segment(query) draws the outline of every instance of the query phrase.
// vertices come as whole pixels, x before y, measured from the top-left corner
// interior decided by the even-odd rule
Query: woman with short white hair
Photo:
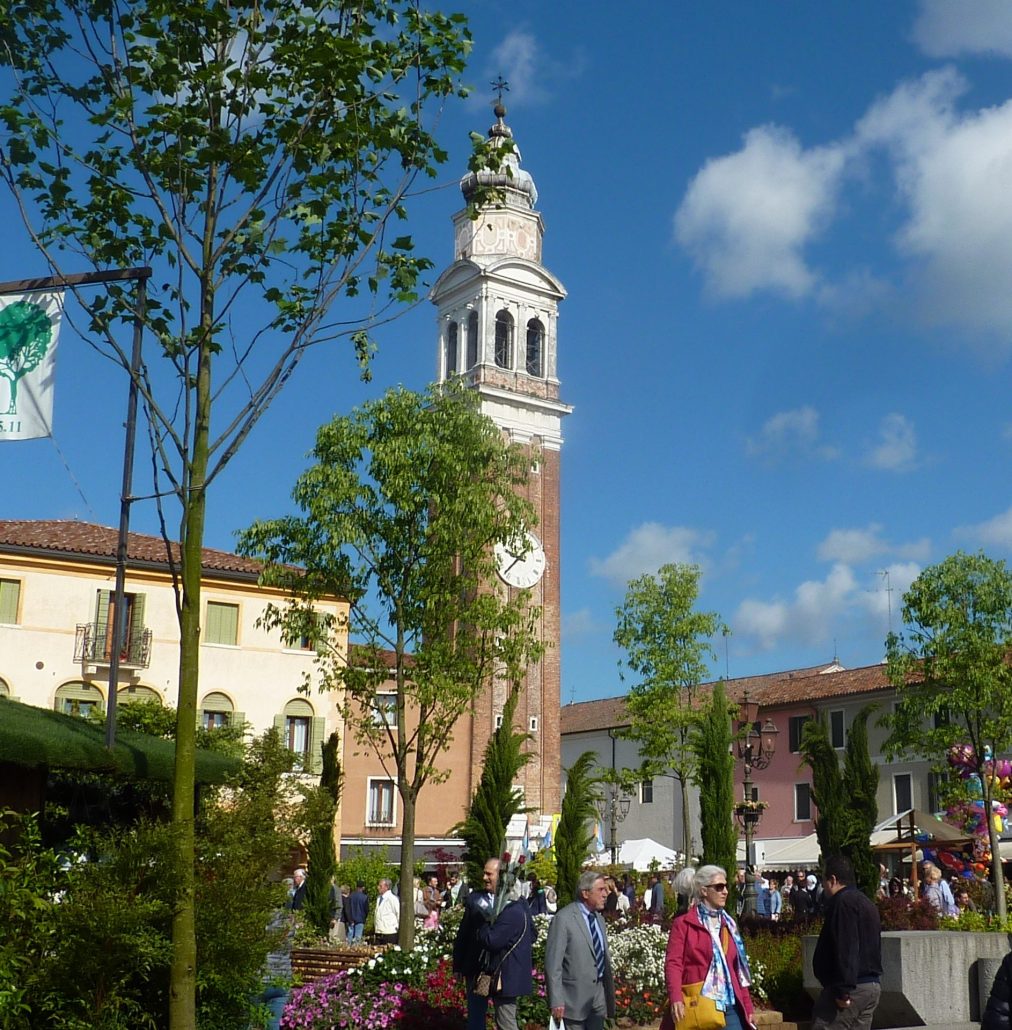
[[[670,1009],[661,1025],[661,1030],[669,1030],[684,1017],[687,1007],[694,1007],[701,1012],[708,1008],[723,1013],[726,1030],[748,1030],[753,1027],[753,1006],[749,991],[751,980],[745,948],[734,919],[726,911],[729,889],[728,879],[724,869],[715,865],[705,865],[696,870],[691,882],[688,909],[673,922],[667,948],[665,970]]]

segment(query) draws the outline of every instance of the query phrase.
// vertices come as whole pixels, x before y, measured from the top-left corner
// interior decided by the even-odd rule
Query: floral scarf
[[[722,1011],[734,1003],[734,990],[726,955],[720,939],[721,931],[726,927],[736,946],[736,970],[739,982],[743,988],[748,988],[752,982],[744,945],[734,920],[725,910],[711,910],[701,903],[698,907],[698,916],[702,925],[709,930],[713,943],[711,964],[701,990],[702,995],[714,1001],[718,1009]],[[720,916],[716,927],[710,920],[715,915]]]

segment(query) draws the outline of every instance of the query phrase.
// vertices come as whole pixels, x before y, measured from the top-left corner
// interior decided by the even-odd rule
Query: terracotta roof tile
[[[888,689],[889,685],[884,664],[852,669],[840,669],[832,664],[808,667],[730,680],[727,684],[729,697],[738,702],[747,688],[750,699],[766,708],[847,695],[868,693]],[[625,696],[565,705],[561,713],[561,731],[563,735],[595,731],[628,725],[629,721],[625,706]],[[700,684],[701,693],[707,694],[716,683],[709,682]]]
[[[67,520],[0,520],[0,549],[10,548],[52,555],[83,556],[105,560],[115,560],[118,537],[118,529],[89,523]],[[204,547],[202,554],[202,564],[205,571],[239,574],[252,579],[258,577],[261,567],[258,562],[227,552]],[[159,537],[130,533],[128,537],[128,561],[169,567],[165,542]],[[179,544],[172,542],[173,559],[179,560]]]

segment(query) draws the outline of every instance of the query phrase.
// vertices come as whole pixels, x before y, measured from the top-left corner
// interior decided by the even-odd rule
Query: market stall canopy
[[[964,832],[930,813],[915,809],[909,809],[901,813],[889,817],[878,824],[874,829],[871,836],[871,843],[873,850],[908,850],[912,843],[922,843],[918,838],[925,836],[934,842],[957,843],[969,841],[973,838]]]
[[[809,869],[817,865],[820,854],[820,850],[816,834],[813,833],[805,837],[790,840],[777,847],[775,841],[767,841],[765,855],[762,867],[768,870],[793,870],[799,868]]]
[[[641,837],[635,840],[623,840],[618,856],[620,865],[630,865],[638,872],[647,872],[655,861],[659,869],[673,869],[678,863],[678,853],[648,837]],[[604,851],[593,860],[598,865],[607,865],[609,853]]]

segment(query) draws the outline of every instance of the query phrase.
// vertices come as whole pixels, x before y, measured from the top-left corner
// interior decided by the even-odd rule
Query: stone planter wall
[[[948,931],[887,931],[882,934],[883,975],[881,1000],[875,1014],[873,1028],[890,1028],[933,1025],[954,1026],[979,1020],[981,1012],[981,988],[986,1002],[989,983],[980,982],[994,975],[994,964],[986,960],[1002,959],[1010,950],[1009,937],[1003,934]],[[814,999],[821,988],[811,969],[817,937],[803,937],[804,986]]]

